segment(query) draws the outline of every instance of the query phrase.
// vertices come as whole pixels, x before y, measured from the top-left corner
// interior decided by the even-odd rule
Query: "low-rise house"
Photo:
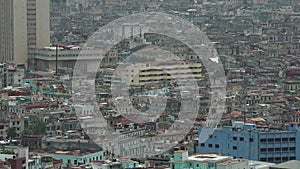
[[[91,162],[94,160],[103,160],[103,151],[93,152],[84,152],[80,150],[75,150],[77,151],[55,151],[51,153],[52,152],[45,152],[37,153],[39,156],[50,157],[57,160],[61,160],[63,163],[62,167],[74,167],[82,165],[91,165]]]
[[[171,169],[180,169],[187,168],[200,169],[204,168],[215,169],[225,169],[229,168],[236,169],[240,168],[249,169],[249,165],[247,160],[239,159],[233,159],[233,157],[227,156],[222,156],[215,154],[200,154],[188,157],[188,152],[185,150],[179,150],[174,152],[174,158],[171,159],[170,162]]]

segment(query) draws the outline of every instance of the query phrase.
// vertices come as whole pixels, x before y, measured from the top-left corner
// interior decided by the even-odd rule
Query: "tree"
[[[45,135],[46,133],[46,125],[43,121],[39,120],[35,120],[31,122],[30,122],[28,126],[26,126],[25,130],[25,134],[28,135]]]
[[[10,127],[9,129],[8,127],[7,134],[8,138],[13,138],[17,136],[16,129],[15,127]]]

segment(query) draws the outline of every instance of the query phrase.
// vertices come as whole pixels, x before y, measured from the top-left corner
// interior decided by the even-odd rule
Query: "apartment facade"
[[[89,72],[93,71],[94,67],[98,67],[100,65],[98,65],[101,60],[101,51],[95,50],[81,50],[81,47],[77,46],[69,45],[71,46],[60,46],[58,47],[57,58],[57,64],[58,68],[75,68],[79,69],[84,72]],[[35,50],[34,55],[35,69],[38,70],[56,70],[56,46],[46,47]],[[109,54],[109,58],[114,58],[116,61],[117,59],[114,54],[113,57]],[[103,58],[104,62],[107,58]]]
[[[203,68],[201,63],[190,61],[184,61],[186,62],[181,61],[173,60],[175,61],[170,61],[166,63],[155,62],[135,63],[137,64],[122,65],[126,71],[121,72],[116,76],[122,77],[124,81],[131,82],[132,84],[137,86],[142,85],[146,85],[152,83],[159,83],[176,80],[179,81],[186,82],[186,80],[198,80],[203,78]]]
[[[27,17],[26,19],[27,0],[14,0],[6,1],[2,0],[0,3],[0,52],[1,50],[0,57],[0,62],[14,62],[18,64],[25,64],[27,56],[28,51],[27,46]]]
[[[300,139],[299,124],[290,124],[286,130],[274,131],[263,131],[256,129],[256,124],[245,124],[242,122],[235,122],[230,126],[224,127],[220,129],[216,129],[212,135],[209,135],[209,138],[204,142],[199,142],[198,152],[203,153],[219,153],[225,155],[232,156],[236,158],[240,158],[252,160],[256,160],[268,162],[279,163],[291,160],[300,160],[300,149],[298,149],[296,145],[300,144]],[[201,133],[202,128],[200,128],[199,131]]]
[[[22,68],[24,67],[17,67],[17,66],[4,63],[0,64],[0,88],[2,88],[10,86],[18,87],[22,86],[22,82],[24,77],[25,71],[26,70]]]
[[[91,165],[92,161],[104,160],[103,152],[103,151],[94,152],[94,153],[89,152],[83,153],[79,150],[77,151],[72,152],[68,151],[57,151],[53,153],[39,153],[40,156],[48,157],[52,157],[52,158],[57,160],[61,160],[63,163],[62,167],[69,167],[83,165]]]
[[[0,62],[4,62],[13,63],[20,65],[24,65],[31,64],[28,61],[28,56],[32,53],[33,49],[42,46],[47,46],[50,42],[50,31],[49,4],[49,0],[10,0],[9,2],[1,0],[0,3],[0,52]]]

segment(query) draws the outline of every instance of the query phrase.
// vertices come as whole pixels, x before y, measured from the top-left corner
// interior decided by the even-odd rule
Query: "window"
[[[237,137],[233,137],[233,140],[237,140]]]
[[[237,146],[233,146],[233,150],[237,150]]]
[[[273,157],[269,157],[268,160],[270,162],[274,161],[274,158]]]
[[[281,161],[281,157],[277,157],[276,156],[275,161]]]
[[[290,139],[289,137],[289,141],[294,142],[295,141],[295,137],[291,137]]]
[[[260,151],[262,152],[266,152],[266,148],[261,148]]]
[[[274,142],[274,139],[272,138],[268,138],[268,142]]]
[[[74,160],[74,164],[77,165],[77,160]]]
[[[289,150],[291,151],[295,151],[296,149],[296,147],[290,147]]]
[[[275,148],[275,151],[279,152],[280,150],[281,152],[281,148]]]
[[[286,138],[282,138],[283,143],[284,142],[286,142],[290,139]]]
[[[217,144],[216,143],[215,148],[219,148],[219,144]]]
[[[274,148],[268,148],[268,152],[273,152],[274,150]]]
[[[244,141],[244,138],[242,137],[240,137],[240,141]]]
[[[268,159],[264,158],[260,158],[260,161],[266,161]]]
[[[275,138],[275,142],[281,142],[281,139],[279,138]]]
[[[266,142],[266,139],[260,139],[260,142]]]
[[[284,147],[283,146],[282,151],[288,151],[288,147]]]
[[[249,138],[249,142],[253,142],[255,140],[253,138]]]
[[[200,145],[201,147],[205,147],[205,143],[201,143]]]
[[[282,161],[288,161],[290,159],[287,157],[282,157]]]
[[[211,148],[212,146],[212,144],[210,144],[207,146]]]

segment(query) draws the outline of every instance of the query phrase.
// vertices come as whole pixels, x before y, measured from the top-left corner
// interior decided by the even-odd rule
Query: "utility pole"
[[[56,44],[56,70],[55,75],[58,75],[58,44]]]

